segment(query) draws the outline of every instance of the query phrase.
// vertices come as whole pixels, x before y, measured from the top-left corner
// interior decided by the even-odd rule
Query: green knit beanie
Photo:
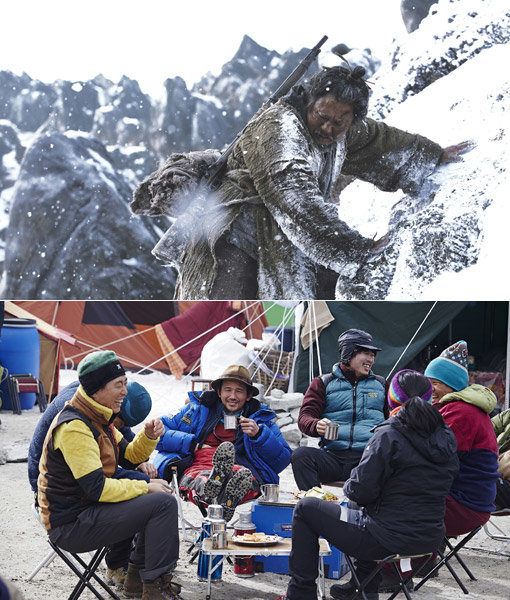
[[[89,354],[79,363],[77,371],[78,378],[86,393],[90,396],[106,385],[110,381],[125,374],[125,371],[114,351],[97,351]]]

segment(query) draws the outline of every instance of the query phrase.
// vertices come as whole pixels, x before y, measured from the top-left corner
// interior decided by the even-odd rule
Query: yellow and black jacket
[[[38,480],[38,498],[42,521],[47,530],[74,521],[79,513],[92,503],[101,502],[117,502],[131,499],[148,492],[148,482],[144,480],[130,478],[130,471],[125,471],[118,466],[120,457],[134,465],[147,460],[159,440],[150,440],[142,430],[135,437],[133,441],[128,444],[121,434],[111,423],[114,417],[110,409],[99,404],[86,394],[81,385],[74,396],[54,419],[47,434],[40,462],[40,472]]]

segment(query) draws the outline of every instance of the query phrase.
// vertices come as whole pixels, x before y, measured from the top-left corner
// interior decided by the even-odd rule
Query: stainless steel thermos
[[[223,507],[220,505],[209,505],[207,514],[202,523],[202,529],[200,539],[200,545],[208,536],[212,541],[212,547],[219,549],[227,547],[226,522],[223,518]],[[212,558],[212,568],[211,581],[216,582],[221,581],[222,573],[222,564],[218,564],[222,561],[222,556],[212,556],[203,554],[200,550],[198,561],[197,572],[198,579],[202,581],[208,581],[209,563]]]

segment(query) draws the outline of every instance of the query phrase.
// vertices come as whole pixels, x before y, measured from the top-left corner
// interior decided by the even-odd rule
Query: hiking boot
[[[124,583],[127,573],[127,569],[124,567],[120,567],[116,569],[112,569],[108,568],[106,570],[106,583],[111,586],[114,586],[119,589],[123,588]]]
[[[223,508],[223,517],[227,523],[232,519],[236,508],[246,494],[251,489],[252,481],[252,474],[250,470],[246,468],[242,468],[236,472],[228,482],[226,486],[220,502]]]
[[[379,591],[386,593],[392,593],[401,590],[399,579],[387,573],[383,572],[382,579],[379,586]],[[410,591],[414,591],[414,584],[411,578],[406,584],[407,589]],[[405,575],[403,575],[403,576],[405,580]]]
[[[333,594],[340,594],[349,593],[352,595],[356,588],[355,580],[351,577],[351,579],[343,584],[333,584],[330,589],[330,593],[334,598],[338,597]]]
[[[172,581],[172,576],[168,574],[164,574],[151,582],[143,582],[143,591],[142,600],[182,600],[179,594],[182,586]]]
[[[220,493],[227,480],[232,474],[235,458],[235,450],[234,445],[230,442],[224,442],[219,445],[214,454],[212,460],[213,468],[207,480],[204,485],[203,497],[207,504],[210,504]]]
[[[140,576],[139,569],[130,564],[129,564],[124,582],[123,591],[124,596],[128,598],[138,598],[142,597],[143,587],[142,581]]]

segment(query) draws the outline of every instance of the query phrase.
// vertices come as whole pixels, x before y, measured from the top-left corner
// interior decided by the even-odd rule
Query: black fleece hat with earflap
[[[344,364],[348,364],[357,349],[367,349],[376,352],[380,351],[381,349],[375,346],[371,335],[364,331],[357,329],[349,329],[341,334],[338,339],[338,343],[340,362]]]

